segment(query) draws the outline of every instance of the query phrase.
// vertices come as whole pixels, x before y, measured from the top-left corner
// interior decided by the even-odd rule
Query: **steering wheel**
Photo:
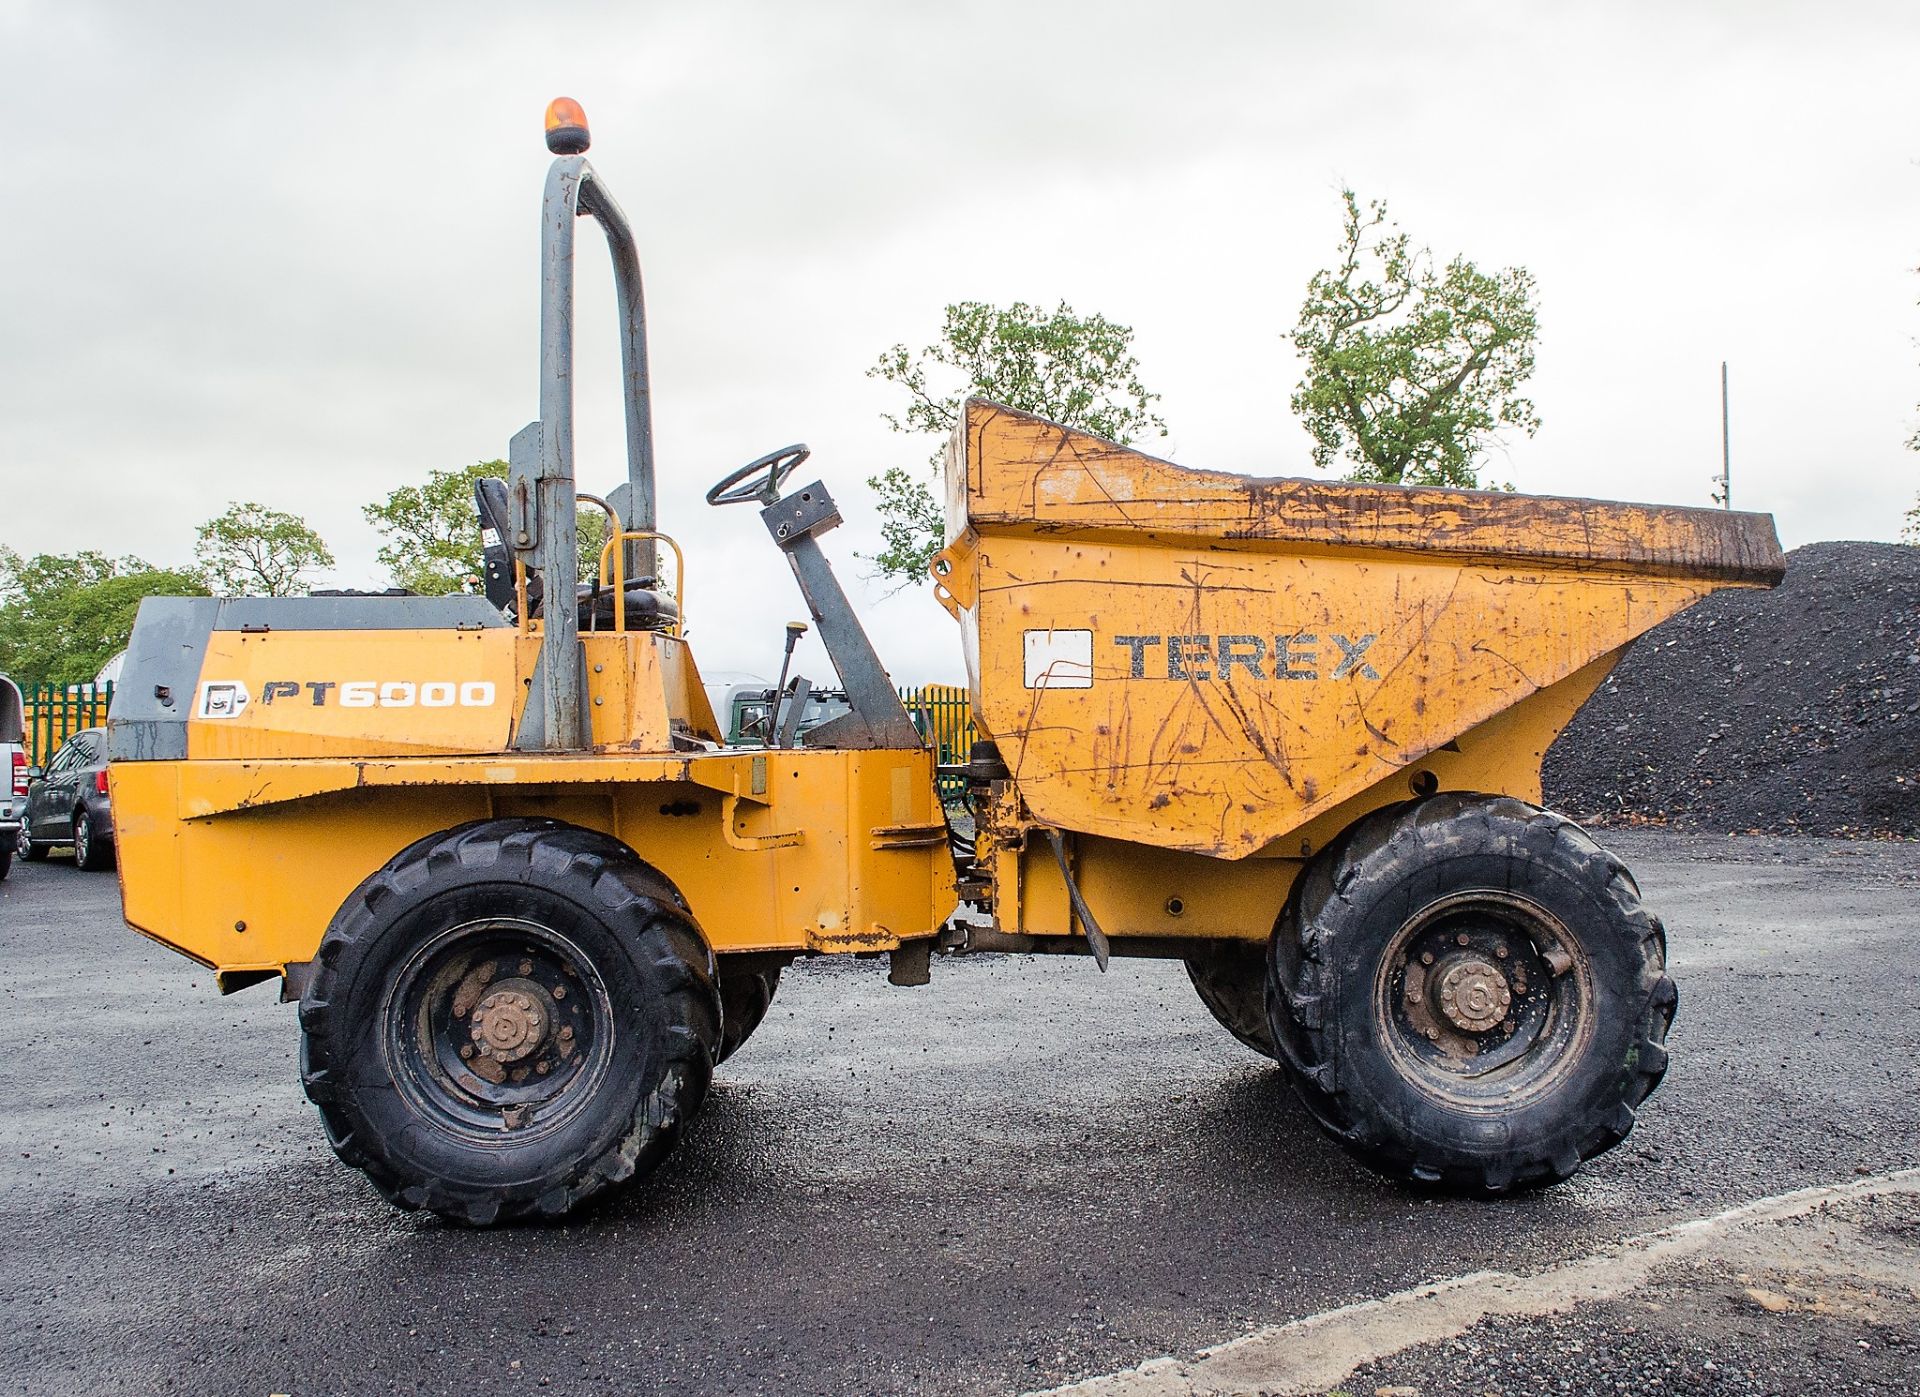
[[[714,506],[757,502],[770,506],[779,501],[779,486],[810,456],[810,449],[805,444],[794,444],[764,455],[729,474],[710,488],[706,495],[707,503]],[[755,477],[765,477],[756,483]]]

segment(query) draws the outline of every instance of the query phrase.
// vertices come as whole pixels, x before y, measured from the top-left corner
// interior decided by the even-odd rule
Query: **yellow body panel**
[[[973,399],[949,448],[946,478],[949,535],[968,525],[984,534],[1016,529],[1042,535],[1104,534],[1166,546],[1179,538],[1229,550],[1266,545],[1300,550],[1407,550],[1432,558],[1552,561],[1584,568],[1609,565],[1642,576],[1673,575],[1717,580],[1723,584],[1774,586],[1784,567],[1770,515],[1473,490],[1292,478],[1265,478],[1184,467],[1011,409]]]
[[[375,756],[411,753],[495,751],[507,746],[518,688],[514,630],[495,628],[478,630],[290,631],[217,631],[209,638],[197,699],[188,726],[188,757],[197,762],[282,754]]]
[[[209,639],[188,731],[188,757],[196,762],[250,758],[477,753],[506,751],[538,656],[540,632],[493,629],[215,631]],[[600,746],[631,751],[671,751],[674,732],[717,741],[717,725],[686,642],[666,634],[636,631],[587,633],[582,638],[593,739]]]
[[[740,752],[654,758],[606,754],[408,758],[359,762],[314,759],[118,763],[112,771],[126,919],[135,927],[222,971],[273,969],[312,958],[334,913],[359,883],[412,841],[470,820],[509,815],[546,816],[606,832],[633,847],[677,885],[716,952],[884,950],[929,934],[953,906],[953,870],[925,752]]]
[[[278,968],[312,958],[333,915],[357,885],[411,842],[466,821],[505,815],[543,815],[613,834],[665,873],[684,894],[716,951],[883,950],[929,934],[952,908],[954,876],[928,752],[685,751],[718,739],[718,727],[686,642],[661,632],[594,632],[581,636],[594,750],[566,755],[515,752],[511,743],[539,651],[538,628],[375,630],[216,630],[209,636],[187,728],[187,761],[118,761],[112,771],[126,918],[139,929],[226,973]]]
[[[1184,469],[1024,415],[973,402],[948,459],[951,543],[935,564],[946,603],[963,625],[976,723],[995,739],[1033,821],[1091,835],[1236,860],[1287,843],[1303,825],[1340,808],[1532,696],[1554,688],[1718,587],[1777,581],[1780,554],[1764,517],[1470,492],[1252,479]],[[1538,794],[1538,752],[1517,750],[1476,770],[1480,790]]]
[[[1607,656],[1506,710],[1404,771],[1398,771],[1304,825],[1254,858],[1225,860],[1166,847],[1085,835],[1074,839],[1073,871],[1084,898],[1119,951],[1129,938],[1236,939],[1265,942],[1297,876],[1309,858],[1367,813],[1433,789],[1499,792],[1538,804],[1541,799],[1538,769],[1549,745],[1614,665],[1616,656]],[[1030,935],[1066,935],[1073,926],[1066,889],[1049,846],[1031,834],[1035,821],[1009,790],[984,821],[981,848],[996,860],[996,919],[1001,930]]]

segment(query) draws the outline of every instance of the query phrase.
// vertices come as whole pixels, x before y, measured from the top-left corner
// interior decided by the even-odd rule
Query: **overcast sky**
[[[1539,435],[1513,441],[1489,472],[1531,491],[1706,505],[1720,461],[1719,362],[1731,360],[1735,505],[1774,512],[1784,542],[1893,537],[1920,484],[1920,455],[1903,448],[1920,417],[1920,4],[1020,3],[222,4],[0,1],[0,542],[29,553],[94,548],[174,564],[190,558],[195,524],[244,498],[303,514],[334,548],[339,586],[384,584],[359,506],[431,470],[498,456],[537,407],[537,226],[544,103],[562,93],[583,102],[595,132],[592,159],[635,223],[647,275],[664,527],[689,549],[689,625],[703,668],[772,671],[797,592],[751,509],[710,510],[699,498],[711,479],[769,448],[804,439],[850,522],[826,542],[901,683],[961,677],[954,627],[926,595],[866,587],[853,554],[878,542],[862,482],[887,464],[924,461],[931,444],[889,433],[890,390],[863,372],[893,342],[925,343],[950,300],[1066,302],[1134,326],[1141,371],[1172,431],[1155,451],[1203,468],[1310,476],[1309,441],[1286,406],[1299,369],[1287,341],[1308,276],[1332,256],[1341,184],[1384,199],[1416,241],[1492,268],[1524,263],[1540,285]],[[582,229],[579,462],[583,489],[622,477],[610,281],[596,236]]]

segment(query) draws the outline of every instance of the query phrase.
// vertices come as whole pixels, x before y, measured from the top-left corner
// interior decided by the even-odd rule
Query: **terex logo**
[[[1229,679],[1237,666],[1252,680],[1307,680],[1355,678],[1377,681],[1381,676],[1363,657],[1378,637],[1369,633],[1353,638],[1337,633],[1301,633],[1273,635],[1270,648],[1266,637],[1253,635],[1141,635],[1113,637],[1113,643],[1130,650],[1130,676],[1134,678],[1161,677],[1177,680]],[[1164,657],[1164,675],[1159,673],[1159,658]]]
[[[409,708],[492,707],[497,699],[496,685],[491,681],[300,681],[285,679],[264,682],[258,699],[262,706],[304,702],[314,707],[371,708]],[[201,685],[197,716],[208,719],[236,717],[250,705],[249,688],[241,681],[207,681]]]
[[[1300,632],[1271,635],[1142,634],[1113,636],[1110,644],[1127,649],[1128,678],[1204,681],[1246,678],[1258,681],[1375,680],[1382,677],[1365,657],[1378,635]],[[1094,680],[1094,632],[1084,629],[1029,629],[1024,634],[1025,688],[1092,688]]]

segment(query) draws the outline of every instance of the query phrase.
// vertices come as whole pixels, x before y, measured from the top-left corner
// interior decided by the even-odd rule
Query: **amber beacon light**
[[[550,151],[557,155],[583,154],[590,146],[590,132],[583,108],[573,99],[562,97],[551,102],[547,108],[545,119],[546,143]]]

